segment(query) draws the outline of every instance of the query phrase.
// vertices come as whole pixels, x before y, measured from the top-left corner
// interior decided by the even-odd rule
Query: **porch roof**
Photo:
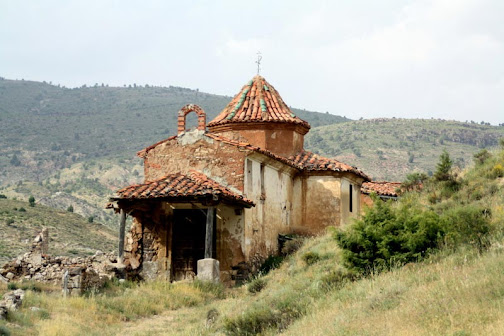
[[[166,199],[174,203],[186,202],[191,199],[200,199],[221,200],[233,203],[238,203],[248,208],[256,205],[242,195],[236,193],[205,175],[205,174],[195,171],[191,171],[188,175],[179,173],[170,174],[159,179],[142,184],[131,185],[117,191],[117,196],[111,198],[112,201],[122,200]]]

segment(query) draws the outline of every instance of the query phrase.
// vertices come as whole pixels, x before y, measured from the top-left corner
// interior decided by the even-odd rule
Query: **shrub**
[[[14,219],[10,218],[8,219],[7,219],[6,223],[8,226],[14,223]]]
[[[281,251],[283,255],[290,255],[294,253],[299,250],[302,246],[304,242],[304,238],[300,237],[296,237],[291,240],[286,241]]]
[[[34,196],[30,196],[28,200],[29,204],[30,207],[34,207],[35,205],[35,200]]]
[[[504,177],[504,167],[502,164],[498,163],[492,169],[491,177],[496,178]]]
[[[256,278],[250,282],[247,288],[250,293],[257,293],[259,292],[266,287],[267,283],[263,278]]]
[[[358,277],[357,273],[351,271],[338,269],[339,270],[334,270],[322,276],[320,280],[321,282],[321,286],[324,291],[329,291],[335,289],[341,288],[347,282],[356,280]]]
[[[7,196],[3,194],[0,194],[0,199],[7,199]]]
[[[252,309],[233,319],[226,319],[224,322],[224,328],[227,335],[256,335],[269,328],[277,326],[277,318],[270,308],[265,306],[260,306]]]
[[[438,215],[432,211],[423,211],[406,202],[401,208],[393,209],[391,203],[378,201],[373,195],[375,206],[367,211],[363,217],[352,225],[345,231],[336,231],[335,238],[338,244],[343,250],[343,258],[348,267],[361,273],[368,273],[374,270],[379,270],[421,259],[433,249],[437,247],[439,239],[443,236],[443,229]]]
[[[307,301],[299,298],[299,296],[291,293],[286,298],[275,303],[270,307],[265,304],[255,306],[234,319],[226,319],[224,322],[224,328],[227,335],[257,335],[268,329],[276,329],[280,331],[285,329],[294,321],[306,313]]]
[[[21,207],[17,210],[20,212],[26,212],[26,209],[23,207]]]
[[[472,205],[466,205],[449,209],[443,214],[446,231],[445,243],[452,248],[461,243],[467,243],[477,247],[480,252],[489,245],[488,236],[491,230],[490,218],[491,214],[490,210],[480,207]]]
[[[11,334],[9,329],[5,326],[0,325],[0,336],[10,336]]]
[[[308,265],[312,265],[319,261],[320,260],[320,256],[319,254],[315,252],[310,251],[305,253],[302,256],[303,261]]]
[[[281,264],[283,262],[284,258],[285,257],[281,256],[270,255],[263,263],[259,268],[259,272],[264,275],[268,273],[272,270],[278,268]]]
[[[474,159],[475,163],[480,165],[486,162],[492,156],[490,152],[488,150],[484,149],[483,149],[478,152],[479,153],[474,154]]]
[[[74,212],[74,209],[72,205],[68,206],[68,208],[66,210],[69,212]]]

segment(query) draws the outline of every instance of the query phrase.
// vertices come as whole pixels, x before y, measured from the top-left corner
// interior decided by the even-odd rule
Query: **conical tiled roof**
[[[245,85],[220,114],[208,124],[209,127],[234,123],[274,122],[278,122],[296,124],[303,126],[309,129],[310,125],[305,121],[294,115],[290,109],[285,103],[276,89],[271,85],[261,76],[255,76],[249,83]]]

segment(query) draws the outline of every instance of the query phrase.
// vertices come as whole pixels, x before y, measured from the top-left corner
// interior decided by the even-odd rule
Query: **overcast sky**
[[[295,107],[347,116],[354,119],[384,117],[427,118],[485,121],[495,124],[504,123],[504,0],[376,1],[184,1],[116,0],[54,1],[0,0],[0,76],[12,79],[45,80],[71,87],[102,82],[119,87],[127,83],[183,86],[207,92],[232,96],[256,74],[256,53],[260,50],[263,56],[261,73],[281,94],[287,104]]]

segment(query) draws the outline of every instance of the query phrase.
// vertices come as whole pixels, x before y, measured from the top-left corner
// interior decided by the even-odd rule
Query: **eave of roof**
[[[225,200],[234,203],[238,203],[248,207],[254,206],[253,202],[242,195],[236,193],[205,175],[199,172],[192,171],[188,174],[184,174],[178,173],[170,174],[154,181],[128,186],[117,191],[118,196],[110,198],[112,201],[125,200],[165,199],[174,202],[180,201],[181,202],[190,199],[210,199]]]
[[[361,191],[362,193],[367,194],[375,193],[380,196],[398,197],[397,189],[401,187],[401,182],[375,181],[370,181],[362,184]]]

